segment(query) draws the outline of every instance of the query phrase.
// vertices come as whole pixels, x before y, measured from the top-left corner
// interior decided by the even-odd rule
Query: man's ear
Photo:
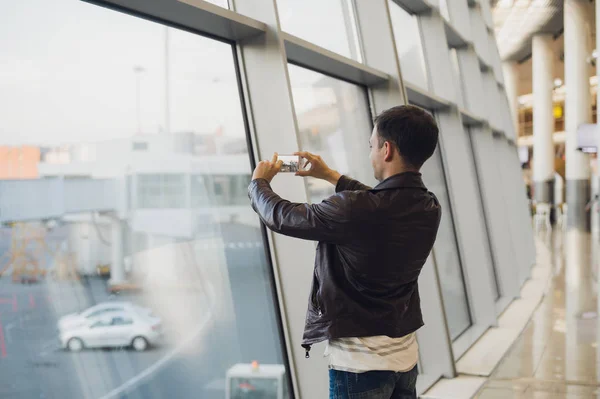
[[[393,159],[393,147],[389,141],[385,141],[384,146],[385,148],[384,161],[389,162],[391,162]]]

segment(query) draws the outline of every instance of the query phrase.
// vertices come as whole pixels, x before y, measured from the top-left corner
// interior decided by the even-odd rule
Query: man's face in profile
[[[370,148],[370,158],[372,166],[374,172],[374,176],[377,181],[381,181],[383,174],[383,169],[385,154],[385,146],[379,146],[379,136],[377,132],[377,128],[374,126],[371,136],[369,140]]]

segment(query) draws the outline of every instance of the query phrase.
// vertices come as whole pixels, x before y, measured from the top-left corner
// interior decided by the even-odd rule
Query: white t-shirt
[[[399,372],[411,371],[417,363],[418,357],[418,346],[415,332],[400,338],[391,338],[387,336],[379,336],[355,338],[344,338],[327,341],[325,356],[329,357],[329,367],[336,370],[357,373],[378,370],[383,370]]]

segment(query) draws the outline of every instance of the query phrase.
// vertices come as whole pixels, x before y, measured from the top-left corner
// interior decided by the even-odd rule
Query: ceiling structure
[[[534,33],[550,33],[557,37],[562,35],[563,25],[563,10],[564,0],[492,0],[493,13],[495,32],[501,58],[507,60],[522,61],[530,57],[532,37]]]
[[[563,9],[565,0],[492,0],[492,10],[494,19],[495,33],[501,58],[505,60],[517,61],[518,85],[517,89],[518,95],[528,94],[532,92],[532,63],[531,59],[532,43],[532,38],[535,33],[551,33],[555,39],[553,43],[554,53],[554,77],[564,82],[564,43],[563,30],[564,14]],[[595,30],[595,7],[593,0],[589,1],[590,13],[589,45],[590,57],[596,45]],[[596,72],[595,68],[590,64],[590,76],[594,76]]]

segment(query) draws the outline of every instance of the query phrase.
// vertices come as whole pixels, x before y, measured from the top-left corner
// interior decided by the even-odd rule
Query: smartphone
[[[304,166],[304,161],[300,156],[294,155],[278,155],[277,160],[283,162],[279,172],[288,173],[295,173],[299,171],[304,170],[305,164]]]

